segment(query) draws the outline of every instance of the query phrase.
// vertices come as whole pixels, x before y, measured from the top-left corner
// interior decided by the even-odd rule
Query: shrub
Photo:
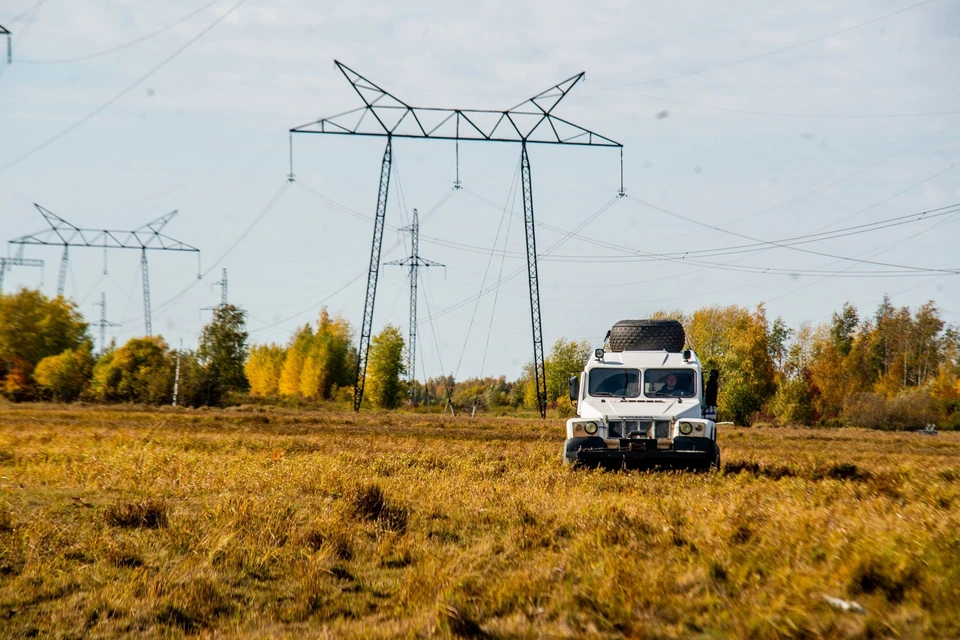
[[[897,430],[919,429],[936,422],[937,414],[935,401],[924,390],[899,394],[887,402],[887,428]]]
[[[874,393],[858,393],[850,396],[845,400],[842,414],[846,424],[874,429],[897,430],[906,430],[919,429],[937,421],[938,413],[936,401],[925,391],[919,390],[900,394],[888,400],[883,395]]]
[[[872,429],[881,429],[885,427],[887,417],[886,400],[882,394],[863,392],[853,394],[847,397],[843,405],[842,415],[847,424]]]

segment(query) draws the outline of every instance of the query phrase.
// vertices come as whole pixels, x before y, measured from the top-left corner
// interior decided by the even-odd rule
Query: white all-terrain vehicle
[[[716,412],[718,373],[713,369],[705,376],[697,355],[685,347],[683,326],[675,320],[624,320],[613,325],[603,348],[596,350],[580,375],[570,378],[570,399],[577,405],[577,417],[567,420],[563,459],[566,464],[578,466],[601,466],[611,468],[675,467],[693,469],[720,468],[720,450],[716,441]]]

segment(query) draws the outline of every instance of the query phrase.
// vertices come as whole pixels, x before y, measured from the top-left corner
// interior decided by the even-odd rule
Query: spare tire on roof
[[[653,320],[647,318],[637,320],[623,320],[616,323],[610,331],[609,340],[610,349],[614,352],[631,351],[659,351],[664,350],[675,353],[683,350],[685,343],[685,335],[683,327],[679,321],[671,319]]]

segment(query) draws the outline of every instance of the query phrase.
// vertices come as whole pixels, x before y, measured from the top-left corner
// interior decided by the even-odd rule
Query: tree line
[[[705,368],[720,371],[719,419],[746,425],[761,422],[788,425],[858,426],[891,429],[918,428],[934,422],[943,428],[960,428],[960,329],[947,324],[933,301],[915,310],[894,306],[886,297],[872,316],[862,317],[856,308],[847,303],[826,322],[790,328],[780,317],[770,322],[762,305],[752,310],[737,305],[703,307],[692,312],[661,310],[652,317],[677,319],[684,324],[688,346],[697,352]],[[160,337],[135,338],[95,353],[89,328],[73,302],[62,297],[50,298],[35,290],[23,289],[14,294],[0,296],[0,393],[13,401],[45,400],[165,404],[176,402],[187,407],[240,402],[351,403],[358,356],[351,323],[322,309],[316,322],[299,328],[286,344],[249,345],[244,311],[232,305],[219,306],[202,331],[197,350],[174,350]],[[379,410],[410,406],[425,410],[485,411],[505,413],[537,409],[532,362],[517,381],[501,376],[455,380],[448,374],[408,384],[403,334],[389,324],[371,340],[364,401]],[[567,377],[578,374],[593,348],[588,342],[559,339],[552,347],[546,362],[548,404],[561,418],[575,412],[567,397]]]

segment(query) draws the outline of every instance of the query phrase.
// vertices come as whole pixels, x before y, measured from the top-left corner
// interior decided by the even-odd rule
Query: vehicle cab
[[[598,348],[586,364],[582,373],[570,379],[570,398],[577,406],[577,417],[567,420],[563,462],[573,465],[606,466],[653,466],[718,467],[720,463],[719,449],[716,443],[716,421],[717,372],[712,370],[706,377],[695,353],[689,349],[674,353],[665,350],[609,352]]]

